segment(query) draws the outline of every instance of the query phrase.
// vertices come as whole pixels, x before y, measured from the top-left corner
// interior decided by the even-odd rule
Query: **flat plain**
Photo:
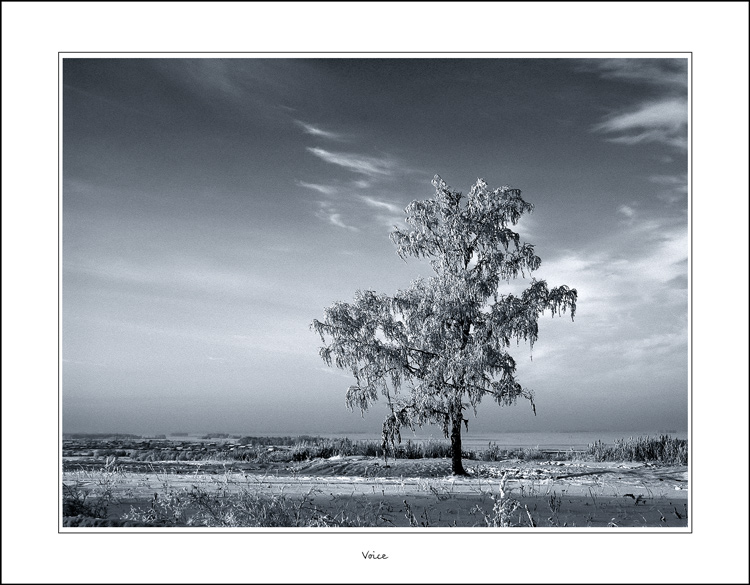
[[[687,529],[688,525],[688,467],[680,464],[643,461],[592,461],[586,454],[530,452],[500,453],[494,461],[464,459],[467,476],[451,476],[449,457],[394,458],[371,455],[349,455],[309,456],[311,451],[283,445],[244,446],[235,441],[150,441],[140,444],[124,441],[78,441],[64,441],[62,517],[62,530],[86,528],[264,528],[465,529],[498,528],[538,529],[605,528]]]

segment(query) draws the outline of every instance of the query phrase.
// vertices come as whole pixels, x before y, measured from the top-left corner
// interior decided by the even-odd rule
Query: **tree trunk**
[[[462,416],[460,413],[459,416],[453,419],[451,435],[451,451],[452,473],[454,475],[468,475],[462,464],[461,449],[461,430]]]

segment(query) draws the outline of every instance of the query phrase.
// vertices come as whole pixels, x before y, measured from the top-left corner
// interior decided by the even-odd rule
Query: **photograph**
[[[388,533],[599,532],[691,533],[692,529],[691,244],[691,53],[299,53],[64,53],[59,54],[60,235],[59,428],[60,443],[59,532],[384,532]],[[387,560],[388,551],[363,548],[364,560]]]

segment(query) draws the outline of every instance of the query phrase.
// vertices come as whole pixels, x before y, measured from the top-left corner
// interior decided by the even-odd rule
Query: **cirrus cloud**
[[[295,123],[301,127],[305,133],[316,136],[333,140],[342,140],[343,138],[340,134],[326,130],[314,125],[303,122],[299,120],[295,120]]]
[[[600,132],[612,135],[607,141],[631,145],[653,142],[658,142],[670,145],[681,149],[687,149],[687,100],[683,98],[669,98],[658,101],[644,103],[629,111],[614,114],[592,128],[593,132]]]
[[[336,152],[332,152],[316,147],[308,147],[307,150],[316,156],[329,163],[337,165],[348,169],[354,172],[370,176],[388,176],[392,174],[394,165],[390,160],[386,159],[351,153]]]
[[[643,59],[615,58],[613,59],[603,59],[587,60],[579,66],[578,70],[584,72],[597,72],[601,78],[633,83],[644,83],[661,86],[668,86],[687,87],[687,59]]]
[[[329,185],[324,185],[309,183],[301,181],[298,181],[297,184],[302,187],[316,191],[326,195],[333,195],[337,193],[337,188]]]

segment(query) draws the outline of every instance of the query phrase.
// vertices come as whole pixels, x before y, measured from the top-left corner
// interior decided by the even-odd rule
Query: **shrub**
[[[117,502],[115,495],[115,488],[122,480],[122,471],[116,464],[116,458],[108,456],[101,470],[94,472],[80,472],[74,475],[69,483],[63,483],[63,516],[84,516],[98,518],[106,518],[109,505]],[[93,484],[93,488],[88,486]]]
[[[147,508],[133,508],[120,519],[135,525],[164,526],[247,527],[319,527],[376,526],[382,524],[382,519],[374,508],[367,513],[351,517],[343,510],[333,516],[321,510],[314,504],[312,491],[299,498],[293,498],[280,494],[268,494],[263,492],[261,487],[253,484],[237,482],[229,475],[208,485],[194,485],[189,488],[174,489],[167,483]]]
[[[599,441],[589,445],[585,454],[597,461],[655,461],[669,465],[687,465],[688,457],[688,448],[687,441],[682,439],[675,439],[667,435],[663,435],[658,438],[642,437],[616,440],[614,445],[605,444]]]
[[[526,448],[502,449],[495,443],[490,442],[487,449],[476,453],[477,458],[483,461],[500,461],[509,459],[530,460],[537,460],[548,459],[549,455],[537,448]]]
[[[446,458],[451,456],[451,448],[449,443],[440,441],[437,441],[430,439],[421,445],[422,451],[422,457],[429,458]]]

